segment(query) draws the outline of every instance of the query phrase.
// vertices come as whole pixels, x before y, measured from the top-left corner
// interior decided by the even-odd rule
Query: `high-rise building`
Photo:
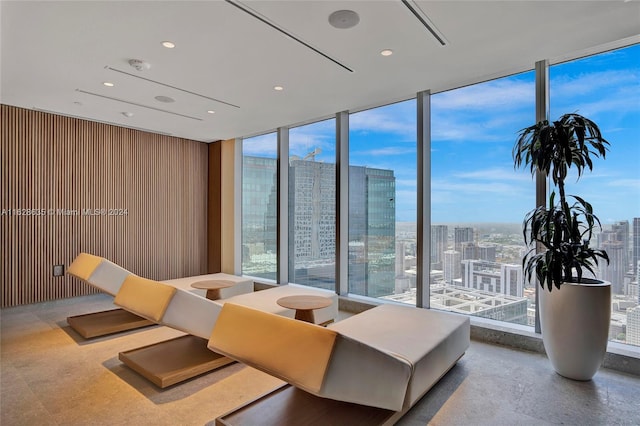
[[[633,241],[632,246],[632,266],[634,270],[638,267],[640,260],[640,218],[636,217],[637,218],[633,218],[632,241]],[[640,298],[639,301],[640,304]]]
[[[633,308],[627,309],[627,313],[626,338],[626,342],[633,345],[640,345],[640,305]]]
[[[523,278],[522,267],[519,265],[506,264],[481,260],[462,260],[462,285],[466,288],[472,288],[492,293],[501,294],[519,297],[523,297]]]
[[[640,304],[640,262],[639,260],[636,264],[636,273],[635,275],[636,287],[638,295],[638,299],[637,301],[639,306]]]
[[[393,171],[357,166],[349,166],[349,278],[350,292],[373,297],[393,294],[395,290],[395,179]],[[290,281],[316,287],[333,288],[335,284],[335,250],[336,234],[335,165],[295,158],[290,160],[289,173],[289,231]],[[264,267],[265,258],[272,260],[274,269],[277,244],[277,201],[276,197],[277,161],[272,158],[244,156],[243,169],[243,272],[249,275],[270,277],[275,273],[275,268],[269,275],[260,272]]]
[[[349,166],[349,287],[351,293],[376,297],[393,294],[395,290],[395,177],[392,170],[388,170],[357,166]]]
[[[600,271],[599,277],[602,279],[610,282],[612,287],[612,294],[622,294],[624,291],[624,274],[625,276],[624,248],[621,241],[606,241],[599,246],[606,251],[609,257],[609,262],[608,266],[604,261],[599,261]]]
[[[448,227],[445,225],[431,225],[431,270],[442,270],[443,267],[444,253],[447,249],[448,245]]]
[[[495,262],[496,258],[496,247],[492,245],[479,245],[474,242],[461,242],[461,250],[462,260],[485,260],[491,262]]]
[[[609,257],[609,264],[602,261],[598,262],[600,271],[599,278],[611,282],[613,294],[624,294],[624,277],[629,268],[628,260],[629,240],[629,225],[627,221],[621,221],[612,225],[611,230],[607,230],[600,233],[598,237],[600,248],[606,251]]]
[[[625,273],[629,271],[629,268],[631,256],[630,233],[630,227],[628,221],[619,221],[611,225],[611,229],[617,236],[617,240],[623,243],[624,250],[623,255],[623,260],[625,269]]]
[[[297,159],[291,159],[289,170],[289,216],[288,220],[290,229],[288,234],[291,259],[289,263],[289,280],[295,283],[330,289],[335,288],[336,218],[336,205],[335,164]]]
[[[455,280],[461,277],[461,253],[457,251],[453,250],[448,250],[444,252],[444,265],[443,263],[444,280],[445,284],[449,285],[453,285]]]
[[[474,241],[474,229],[470,227],[454,227],[454,250],[462,253],[462,249],[463,243],[471,242],[472,244]]]
[[[244,274],[271,279],[276,279],[277,257],[277,163],[275,158],[244,156],[243,160],[242,237],[243,244],[242,251],[242,269]]]

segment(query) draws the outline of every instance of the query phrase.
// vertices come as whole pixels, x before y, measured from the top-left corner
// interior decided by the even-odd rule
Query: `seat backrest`
[[[85,281],[87,281],[91,275],[102,261],[104,258],[97,256],[82,252],[81,252],[74,260],[68,268],[67,273],[72,275]]]
[[[124,281],[119,291],[116,295],[114,299],[115,304],[122,307],[131,312],[155,322],[159,323],[168,307],[177,289],[168,285],[131,274]]]
[[[411,363],[391,353],[342,335],[336,331],[298,320],[226,302],[210,336],[208,348],[279,378],[295,386],[318,396],[398,411],[402,409],[412,372]]]
[[[100,290],[113,296],[117,294],[122,284],[126,278],[131,272],[104,258],[86,253],[80,253],[68,268],[67,273],[77,277]]]
[[[318,393],[322,387],[322,383],[330,360],[337,333],[316,325],[226,302],[224,305],[211,334],[208,347],[215,351],[279,378],[309,392]]]

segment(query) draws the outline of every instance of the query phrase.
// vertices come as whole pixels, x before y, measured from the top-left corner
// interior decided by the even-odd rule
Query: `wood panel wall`
[[[2,105],[1,110],[1,183],[0,209],[2,301],[0,306],[5,307],[89,294],[96,291],[71,276],[53,277],[53,265],[62,264],[67,267],[77,254],[84,251],[105,257],[139,275],[158,280],[201,274],[207,272],[207,213],[208,147],[203,143]]]

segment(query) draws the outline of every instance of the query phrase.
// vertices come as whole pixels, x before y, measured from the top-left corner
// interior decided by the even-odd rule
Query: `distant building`
[[[350,292],[361,295],[376,297],[393,294],[395,289],[395,177],[392,170],[388,170],[357,166],[349,166],[349,282]]]
[[[442,285],[430,285],[430,304],[431,308],[486,318],[518,324],[527,325],[527,318],[528,302],[526,298],[522,298],[486,292],[479,290],[463,288],[458,286]],[[383,298],[415,305],[416,299],[415,288],[410,291],[402,294],[387,296]]]
[[[606,251],[609,257],[609,264],[600,261],[599,266],[600,271],[599,278],[611,282],[613,294],[624,294],[624,278],[626,273],[629,269],[629,225],[628,221],[621,221],[613,224],[610,229],[600,233],[598,237],[600,248]]]
[[[448,227],[445,225],[431,225],[431,270],[443,270],[444,254],[448,247]]]
[[[244,156],[243,160],[242,199],[242,270],[244,274],[252,276],[270,279],[276,279],[277,257],[277,166],[276,159],[248,156]]]
[[[349,285],[352,293],[374,297],[393,294],[395,289],[395,179],[393,171],[350,165],[349,170]],[[289,276],[291,282],[322,288],[335,288],[336,204],[335,164],[291,158],[289,168],[289,247],[290,265]],[[242,266],[244,274],[272,279],[276,279],[277,227],[277,161],[273,158],[243,156],[243,261]]]
[[[462,260],[484,260],[492,262],[495,262],[496,258],[496,247],[492,245],[479,245],[474,242],[461,242]]]
[[[637,306],[634,308],[627,309],[626,342],[629,344],[640,346],[640,306]]]
[[[469,288],[476,289],[491,293],[495,293],[519,297],[523,297],[524,291],[522,267],[519,265],[507,264],[478,260],[462,260],[462,283],[465,288]]]
[[[473,243],[474,241],[474,229],[470,227],[454,227],[454,250],[462,253],[463,244],[468,242]]]
[[[632,266],[636,272],[636,281],[640,286],[640,218],[633,218],[633,232],[632,255]],[[640,292],[639,290],[638,300],[638,304],[640,304]]]
[[[289,209],[288,220],[290,229],[289,234],[290,261],[289,265],[289,281],[297,283],[317,287],[331,289],[335,288],[336,221],[336,199],[335,164],[295,159],[291,159],[289,170]]]
[[[457,251],[453,250],[448,250],[444,252],[444,266],[443,270],[444,274],[444,279],[445,283],[449,284],[453,284],[454,280],[461,278],[461,253]]]
[[[609,257],[609,265],[602,261],[599,263],[600,267],[600,273],[599,277],[604,280],[611,282],[612,290],[612,294],[624,294],[624,278],[626,269],[624,259],[624,248],[621,241],[605,241],[599,248],[606,250]]]

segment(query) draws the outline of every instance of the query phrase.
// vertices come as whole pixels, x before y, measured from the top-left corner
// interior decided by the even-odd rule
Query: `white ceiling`
[[[447,42],[443,47],[401,1],[217,1],[103,1],[4,1],[0,3],[1,24],[0,103],[48,111],[207,142],[256,134],[285,126],[324,118],[345,110],[358,110],[416,96],[417,91],[430,89],[433,93],[531,68],[541,58],[556,61],[640,41],[640,1],[413,1]],[[357,11],[361,22],[352,29],[336,29],[328,24],[328,15],[341,8]],[[353,71],[348,70],[259,20],[255,15],[275,25]],[[152,67],[139,73],[127,63],[132,58],[146,60]],[[153,98],[160,95],[175,98],[174,104],[161,103]],[[167,39],[174,42],[177,48],[167,49],[160,44]],[[382,49],[393,49],[394,55],[385,58],[379,54]],[[105,80],[116,84],[112,88],[102,86]],[[275,84],[285,87],[281,93],[273,90]],[[253,16],[236,6],[250,9]],[[127,119],[122,112],[134,113]]]

